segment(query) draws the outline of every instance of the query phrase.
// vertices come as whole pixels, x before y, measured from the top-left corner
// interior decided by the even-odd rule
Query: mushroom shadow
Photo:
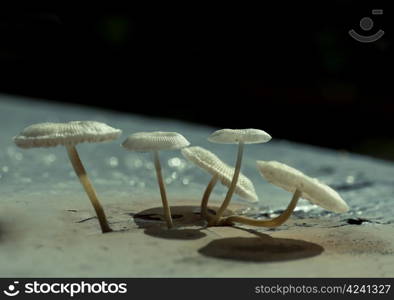
[[[144,233],[150,236],[167,239],[173,239],[190,240],[202,238],[206,236],[206,234],[200,230],[205,229],[206,221],[200,217],[200,206],[171,206],[171,211],[174,228],[170,229],[167,228],[163,214],[163,207],[158,207],[147,209],[132,215],[136,224],[140,228],[145,228]],[[215,214],[215,208],[209,208],[211,213]],[[231,210],[226,210],[226,215],[232,214]],[[181,228],[184,227],[196,227],[196,226],[200,228]]]
[[[199,249],[198,252],[203,255],[216,258],[242,261],[257,262],[276,262],[293,260],[307,258],[319,255],[324,251],[323,247],[317,244],[301,240],[281,238],[274,238],[268,235],[259,233],[258,237],[235,237],[219,239],[211,241],[205,246]]]
[[[180,228],[176,229],[169,229],[166,227],[159,226],[155,226],[153,227],[145,228],[144,233],[151,236],[160,238],[169,239],[189,240],[193,240],[202,238],[206,236],[206,234],[199,229]]]
[[[175,226],[198,226],[205,227],[206,221],[201,218],[200,211],[200,206],[171,206],[172,218]],[[163,207],[156,207],[144,210],[135,214],[130,214],[133,218],[138,227],[142,228],[146,228],[163,224],[165,224],[165,220],[163,214]],[[209,209],[209,213],[216,214],[217,207],[212,207]],[[232,214],[233,212],[229,210],[225,210],[225,215],[228,216]]]

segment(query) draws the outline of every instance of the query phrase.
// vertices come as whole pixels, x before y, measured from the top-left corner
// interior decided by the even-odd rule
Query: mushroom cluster
[[[151,152],[152,154],[162,202],[164,219],[168,228],[172,228],[174,226],[162,173],[162,169],[159,156],[159,151],[166,150],[180,150],[183,156],[197,166],[208,172],[212,176],[202,196],[200,207],[201,217],[206,220],[208,226],[230,225],[236,222],[255,226],[272,227],[281,225],[290,217],[296,206],[300,197],[304,198],[324,208],[338,213],[345,212],[349,209],[346,203],[336,191],[314,178],[309,177],[296,169],[276,161],[257,161],[257,167],[263,177],[269,182],[293,193],[293,197],[285,211],[279,216],[270,220],[260,220],[234,215],[222,217],[230,202],[234,193],[251,202],[257,202],[258,198],[252,181],[241,173],[242,158],[245,144],[265,143],[271,140],[271,136],[263,130],[255,129],[222,129],[215,132],[208,137],[209,142],[238,145],[238,152],[234,168],[225,163],[216,155],[210,151],[198,146],[191,146],[188,140],[179,133],[158,131],[150,132],[139,132],[129,135],[122,144],[126,150],[138,152]],[[92,184],[82,163],[76,148],[77,144],[87,142],[91,143],[112,141],[120,137],[121,131],[103,123],[92,121],[74,121],[66,123],[40,123],[26,127],[18,136],[14,137],[15,144],[19,147],[24,148],[65,146],[73,168],[81,183],[96,213],[103,234],[112,231]],[[228,188],[225,198],[217,211],[207,209],[210,196],[218,180]]]

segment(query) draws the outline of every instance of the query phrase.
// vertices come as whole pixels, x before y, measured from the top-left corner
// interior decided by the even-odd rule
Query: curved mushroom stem
[[[214,176],[213,176],[206,188],[205,193],[204,191],[203,197],[201,202],[201,206],[200,211],[201,209],[201,215],[203,219],[204,217],[207,221],[211,220],[212,217],[208,214],[207,206],[209,198],[210,195],[212,191],[218,180],[218,176],[216,175]]]
[[[158,151],[153,151],[155,170],[156,168],[156,173],[161,196],[163,207],[164,216],[167,224],[168,229],[169,228],[173,227],[172,217],[171,214],[170,208],[168,204],[166,193],[165,185],[163,180],[160,161]]]
[[[224,200],[221,206],[217,212],[216,213],[215,217],[210,221],[208,225],[211,226],[216,225],[231,201],[231,198],[235,190],[241,168],[244,145],[243,141],[242,143],[241,141],[238,146],[238,151],[236,164],[231,184]]]
[[[95,190],[92,185],[88,177],[85,169],[81,161],[78,153],[75,146],[66,146],[69,158],[74,169],[74,170],[78,177],[94,208],[98,218],[102,233],[111,232],[112,230],[109,225],[106,216],[102,207],[97,197]]]
[[[245,217],[239,216],[230,216],[222,220],[221,224],[225,225],[229,225],[233,222],[236,222],[248,225],[256,226],[261,227],[275,227],[279,226],[285,222],[290,216],[294,210],[298,201],[301,196],[302,192],[297,189],[293,195],[293,196],[291,201],[286,209],[282,214],[277,217],[270,220],[257,220]]]

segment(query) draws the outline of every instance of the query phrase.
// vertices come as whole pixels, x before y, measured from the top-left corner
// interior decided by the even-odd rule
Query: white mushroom
[[[27,127],[17,136],[13,138],[16,145],[21,148],[48,147],[53,147],[62,145],[66,147],[70,161],[95,210],[103,233],[112,231],[108,223],[103,209],[98,199],[95,191],[89,179],[76,149],[76,144],[84,142],[102,142],[114,140],[121,134],[121,130],[113,128],[103,123],[92,121],[73,121],[66,123],[41,123],[32,125]]]
[[[201,213],[203,217],[209,217],[207,213],[207,205],[209,197],[217,181],[220,180],[223,185],[230,187],[234,173],[234,168],[229,166],[222,161],[213,153],[199,146],[194,146],[180,150],[183,156],[212,175],[212,178],[207,187],[204,193],[201,204]],[[246,200],[253,202],[258,202],[258,197],[256,193],[252,182],[247,177],[242,174],[239,174],[239,178],[235,187],[235,193]]]
[[[276,161],[257,161],[257,166],[261,174],[267,181],[288,191],[294,193],[291,202],[285,211],[279,216],[271,220],[256,220],[238,216],[231,216],[226,219],[226,222],[238,222],[251,225],[269,227],[279,226],[288,219],[290,215],[293,211],[300,197],[307,199],[307,200],[324,208],[338,213],[342,213],[348,211],[349,207],[337,192],[328,186],[320,182],[316,178],[312,178],[304,174],[298,170],[287,165]]]
[[[325,184],[320,182],[315,178],[311,178],[298,170],[287,165],[276,161],[257,161],[258,168],[261,174],[267,181],[284,189],[290,192],[294,192],[298,190],[302,192],[302,198],[306,199],[313,203],[333,212],[342,213],[348,211],[349,207],[339,194],[334,190]]]
[[[130,151],[145,152],[153,152],[154,163],[163,206],[164,214],[168,229],[173,226],[172,218],[170,208],[168,204],[165,187],[162,175],[161,166],[158,152],[161,150],[171,150],[180,149],[186,147],[190,144],[185,137],[178,133],[174,132],[165,132],[157,131],[155,132],[140,132],[130,135],[122,144],[123,147]]]
[[[214,132],[208,139],[210,141],[215,143],[232,144],[238,144],[238,151],[234,174],[232,180],[231,184],[225,198],[214,219],[212,220],[211,225],[213,225],[218,222],[226,208],[227,208],[231,200],[232,195],[233,195],[241,168],[244,145],[245,144],[265,143],[271,140],[271,136],[263,130],[255,129],[223,129]]]

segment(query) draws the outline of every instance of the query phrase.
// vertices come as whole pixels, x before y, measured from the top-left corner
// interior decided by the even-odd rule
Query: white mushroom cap
[[[296,189],[302,192],[302,197],[328,210],[339,213],[348,211],[349,207],[337,192],[325,184],[319,182],[316,178],[312,178],[293,168],[285,164],[275,161],[257,161],[257,166],[261,174],[267,181],[288,191],[294,193]]]
[[[27,127],[17,136],[13,138],[14,141],[17,146],[22,148],[45,147],[54,147],[60,145],[75,145],[84,142],[101,142],[110,141],[118,138],[122,131],[114,128],[104,123],[93,121],[73,121],[66,123],[41,123],[32,125]]]
[[[241,142],[248,144],[261,143],[265,143],[271,140],[271,136],[263,130],[255,129],[222,129],[217,131],[216,131],[209,136],[208,139],[210,142],[226,144],[237,144]]]
[[[216,155],[209,151],[201,147],[197,146],[181,149],[183,156],[197,165],[207,171],[214,176],[218,176],[219,179],[224,186],[230,187],[234,172],[234,168],[229,166],[219,159]],[[235,193],[246,200],[253,202],[257,202],[258,198],[253,184],[247,177],[240,173],[235,190]]]
[[[134,151],[143,152],[163,150],[171,150],[180,149],[186,147],[190,145],[189,141],[182,135],[178,133],[174,132],[166,132],[156,131],[154,132],[141,132],[135,133],[129,136],[122,144],[123,147],[129,150]]]

